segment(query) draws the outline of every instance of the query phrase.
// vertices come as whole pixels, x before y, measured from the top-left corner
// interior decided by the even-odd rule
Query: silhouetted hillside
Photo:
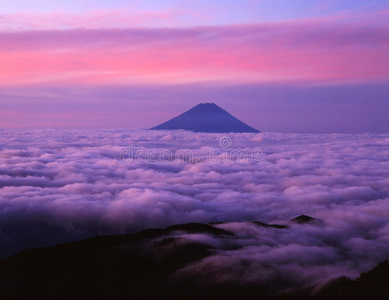
[[[318,294],[321,296],[331,298],[367,299],[389,299],[389,263],[387,260],[381,263],[380,263],[372,270],[366,273],[362,273],[357,279],[353,280],[343,276],[333,280]]]
[[[218,277],[229,274],[220,274],[215,277],[209,277],[206,272],[199,272],[190,268],[194,263],[216,257],[221,244],[233,251],[240,250],[239,246],[245,243],[233,243],[243,238],[226,229],[218,228],[219,224],[231,226],[247,226],[246,228],[263,228],[260,230],[274,230],[282,234],[287,234],[291,227],[254,221],[239,223],[220,223],[208,224],[192,223],[172,226],[164,229],[148,229],[136,233],[117,236],[102,236],[71,243],[61,244],[51,247],[26,250],[0,262],[0,299],[7,297],[30,297],[45,298],[62,297],[69,298],[73,297],[104,298],[122,297],[137,298],[185,298],[222,297],[235,299],[248,298],[257,299],[292,298],[307,298],[314,287],[295,288],[293,278],[276,270],[272,271],[277,277],[264,283],[239,281],[239,278],[227,281],[218,281]],[[317,295],[336,299],[340,297],[365,297],[371,299],[388,295],[389,263],[386,261],[354,281],[344,277],[332,281]],[[238,267],[242,268],[254,268],[249,263],[242,260]],[[271,270],[272,266],[263,264],[264,270]]]

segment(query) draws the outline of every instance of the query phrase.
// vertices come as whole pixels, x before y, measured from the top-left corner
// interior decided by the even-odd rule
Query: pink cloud
[[[3,86],[15,85],[57,83],[88,84],[111,84],[152,83],[165,84],[207,81],[253,82],[290,81],[336,82],[385,81],[389,78],[389,43],[387,38],[389,31],[388,26],[360,26],[356,23],[321,20],[311,20],[277,23],[179,29],[142,29],[56,30],[0,33],[0,67],[3,71],[0,77]]]

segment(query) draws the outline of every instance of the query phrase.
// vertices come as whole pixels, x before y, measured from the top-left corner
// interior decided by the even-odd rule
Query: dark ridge
[[[230,222],[212,222],[207,224],[211,225],[216,225],[227,224]]]
[[[0,262],[0,300],[6,297],[49,298],[55,297],[70,298],[88,297],[92,298],[139,297],[161,297],[161,293],[165,295],[174,294],[167,283],[171,274],[190,263],[204,258],[213,254],[213,247],[181,238],[169,237],[170,233],[178,230],[190,233],[202,232],[217,235],[232,235],[227,231],[215,228],[209,225],[192,223],[174,226],[164,229],[150,229],[141,231],[137,233],[117,236],[101,236],[71,243],[61,244],[51,247],[39,248],[26,250]]]
[[[251,223],[261,227],[270,228],[285,229],[289,227],[285,225],[273,224],[268,224],[258,221],[252,221]]]
[[[316,219],[306,215],[301,215],[291,220],[293,222],[298,224],[302,224],[311,223],[316,220]]]
[[[174,231],[185,231],[189,233],[206,233],[214,235],[227,235],[231,236],[235,234],[226,230],[220,229],[215,227],[211,225],[199,223],[187,223],[189,224],[178,225],[174,225],[168,228],[167,229],[167,230]]]
[[[249,126],[227,112],[215,104],[213,103],[200,103],[191,109],[185,112],[180,115],[150,129],[153,130],[187,130],[197,132],[219,133],[240,132],[249,132],[258,133],[259,131]]]
[[[177,232],[202,233],[224,238],[233,235],[231,232],[214,227],[208,224],[190,223],[181,225],[176,225],[163,229],[150,229],[131,234],[102,236],[71,243],[36,249],[29,249],[0,262],[0,299],[14,297],[14,299],[26,298],[45,299],[60,298],[64,299],[93,298],[111,299],[115,298],[130,299],[146,298],[161,299],[171,298],[182,299],[216,299],[220,298],[235,299],[389,299],[389,262],[385,261],[377,265],[373,270],[362,274],[355,281],[343,276],[333,280],[314,296],[308,298],[311,288],[293,291],[288,294],[277,294],[278,291],[289,288],[291,283],[287,274],[278,273],[279,279],[276,283],[243,285],[238,282],[219,283],[201,272],[182,273],[181,270],[217,253],[218,249],[200,242],[195,242],[182,236],[177,236]],[[254,220],[253,224],[266,228],[286,228],[282,225],[268,224]],[[243,259],[241,267],[251,267]],[[268,268],[273,266],[262,266]]]
[[[366,273],[362,273],[357,279],[353,280],[344,276],[331,280],[317,295],[323,297],[330,299],[330,298],[343,299],[389,299],[389,263],[387,259],[386,261],[380,263],[372,270]]]

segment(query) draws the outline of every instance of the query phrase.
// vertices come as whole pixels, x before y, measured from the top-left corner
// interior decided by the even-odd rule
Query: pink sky
[[[188,109],[199,102],[216,102],[235,109],[244,96],[244,85],[280,85],[298,88],[327,86],[328,103],[332,100],[331,91],[335,86],[387,85],[389,78],[389,34],[388,9],[370,10],[359,7],[318,16],[314,13],[332,5],[327,1],[315,1],[315,6],[310,8],[311,13],[295,19],[302,7],[298,7],[288,16],[278,19],[254,22],[255,18],[247,12],[240,11],[239,19],[233,21],[232,14],[211,20],[201,8],[167,7],[138,10],[126,8],[96,9],[85,11],[13,11],[0,16],[0,116],[2,120],[2,127],[51,126],[52,120],[60,119],[71,127],[89,127],[98,120],[108,120],[105,109],[98,110],[99,103],[90,97],[100,88],[122,91],[122,87],[143,87],[143,95],[148,95],[154,86],[169,88],[169,110],[160,113],[158,120],[174,116],[184,108]],[[207,95],[207,88],[214,90],[221,86],[241,86],[241,95],[237,94],[235,99],[225,100],[220,93],[211,99],[195,99],[191,94],[179,95],[186,85],[202,85],[203,95]],[[156,106],[148,107],[138,101],[142,96],[122,93],[119,99],[106,101],[116,101],[111,107],[121,107],[125,98],[133,112],[134,107],[146,109],[150,115],[160,111],[156,97],[160,97],[159,105],[166,107],[166,96],[156,93],[150,96]],[[77,111],[80,101],[96,108],[95,112],[83,120],[74,118],[75,113],[59,114],[52,105],[58,99],[66,103],[68,112]],[[151,127],[139,110],[134,112],[133,123],[117,123],[116,115],[127,110],[111,110],[112,120],[103,124],[112,124],[116,127]],[[264,127],[240,108],[236,113],[258,127]],[[339,94],[339,101],[351,101],[354,93],[351,86],[347,93]],[[261,110],[262,100],[259,94],[250,104],[257,110]],[[189,14],[195,18],[194,24],[183,22],[182,16],[189,18]],[[33,115],[25,108],[33,105]],[[359,110],[365,110],[370,98]],[[269,130],[284,130],[275,127],[269,126]],[[40,98],[35,97],[36,93],[45,95]],[[246,1],[246,10],[252,5]],[[249,22],[241,23],[246,16]],[[71,92],[72,97],[64,97]],[[79,101],[74,101],[76,93]]]
[[[158,29],[86,29],[1,32],[0,37],[0,67],[3,71],[0,75],[0,86],[56,84],[135,84],[139,83],[170,84],[211,81],[224,81],[238,83],[293,81],[302,81],[312,83],[326,82],[337,83],[384,81],[389,80],[389,26],[377,25],[376,16],[371,14],[368,26],[360,20],[354,20],[346,17],[325,19],[290,21],[272,23],[210,27]]]

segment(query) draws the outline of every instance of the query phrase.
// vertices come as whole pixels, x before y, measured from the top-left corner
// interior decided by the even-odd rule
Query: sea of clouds
[[[389,256],[389,134],[321,134],[241,133],[219,134],[138,130],[0,130],[0,258],[4,258],[26,248],[46,246],[102,234],[119,234],[189,222],[228,222],[218,226],[238,234],[241,248],[235,250],[219,244],[220,253],[187,267],[183,272],[204,272],[216,280],[230,280],[229,276],[248,282],[268,280],[278,274],[289,274],[298,282],[309,282],[319,285],[329,278],[344,275],[355,277]],[[318,219],[318,223],[301,225],[287,222],[303,213]],[[275,224],[288,224],[289,229],[262,228],[246,222],[255,220]],[[259,265],[270,267],[267,271]]]

